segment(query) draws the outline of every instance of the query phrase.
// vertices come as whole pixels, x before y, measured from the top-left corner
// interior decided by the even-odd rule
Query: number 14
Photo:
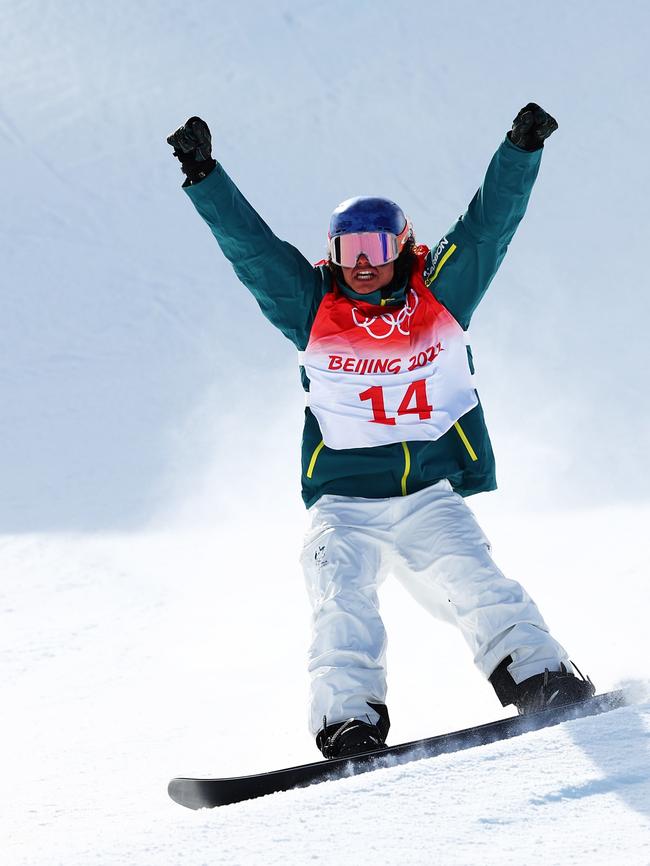
[[[428,401],[426,390],[426,381],[422,379],[413,382],[409,385],[399,406],[397,412],[398,416],[413,414],[419,415],[420,420],[430,420],[433,407]],[[369,423],[396,425],[396,418],[387,416],[385,407],[383,386],[373,386],[358,395],[361,401],[371,400],[373,416]]]

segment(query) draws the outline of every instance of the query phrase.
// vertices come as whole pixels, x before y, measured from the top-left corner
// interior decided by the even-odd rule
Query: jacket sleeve
[[[501,263],[519,223],[524,215],[539,168],[542,151],[526,152],[515,146],[506,137],[491,160],[483,183],[472,200],[466,212],[456,223],[436,248],[430,252],[425,263],[424,280],[439,301],[448,309],[464,329],[468,328],[473,313],[485,293]]]
[[[275,236],[271,230],[244,197],[220,165],[215,168],[202,182],[183,188],[210,229],[225,256],[231,263],[238,278],[252,293],[266,318],[277,327],[300,349],[305,348],[316,307],[322,296],[323,280],[321,271],[313,266],[295,247]]]

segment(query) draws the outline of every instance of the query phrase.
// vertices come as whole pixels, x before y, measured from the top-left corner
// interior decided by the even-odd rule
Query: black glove
[[[558,128],[558,123],[554,118],[538,105],[534,103],[529,103],[520,110],[513,122],[512,130],[507,134],[511,142],[521,149],[528,151],[534,151],[542,148],[546,139]]]
[[[216,162],[211,155],[211,135],[207,124],[200,117],[191,117],[186,122],[167,138],[167,142],[174,148],[174,155],[179,159],[183,173],[188,177],[184,185],[196,183],[205,178],[216,166]]]

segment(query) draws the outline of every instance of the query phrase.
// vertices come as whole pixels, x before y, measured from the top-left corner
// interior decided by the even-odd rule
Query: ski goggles
[[[409,222],[398,236],[388,232],[369,232],[344,234],[329,238],[328,246],[331,259],[334,264],[347,268],[354,268],[360,255],[364,255],[368,260],[371,266],[376,267],[386,264],[397,259],[409,235]]]

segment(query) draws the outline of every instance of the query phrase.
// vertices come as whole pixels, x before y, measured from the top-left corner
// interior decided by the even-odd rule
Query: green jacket
[[[399,443],[370,448],[335,450],[324,446],[316,417],[306,408],[302,447],[302,493],[307,508],[325,494],[380,498],[410,494],[446,478],[457,492],[464,496],[496,488],[494,457],[480,402],[437,441]],[[300,350],[305,350],[321,299],[333,288],[331,271],[323,264],[313,266],[294,246],[277,238],[243,196],[219,164],[206,179],[184,189],[216,239],[241,282],[252,292],[265,316]],[[483,182],[465,213],[427,256],[424,271],[425,283],[466,331],[472,315],[498,269],[525,210],[540,166],[542,151],[525,152],[505,139],[492,159]],[[393,294],[392,304],[402,303],[406,284]],[[338,287],[350,297],[362,298],[344,284]],[[303,372],[303,386],[307,391],[310,385]],[[373,303],[372,296],[363,296],[365,303]]]

